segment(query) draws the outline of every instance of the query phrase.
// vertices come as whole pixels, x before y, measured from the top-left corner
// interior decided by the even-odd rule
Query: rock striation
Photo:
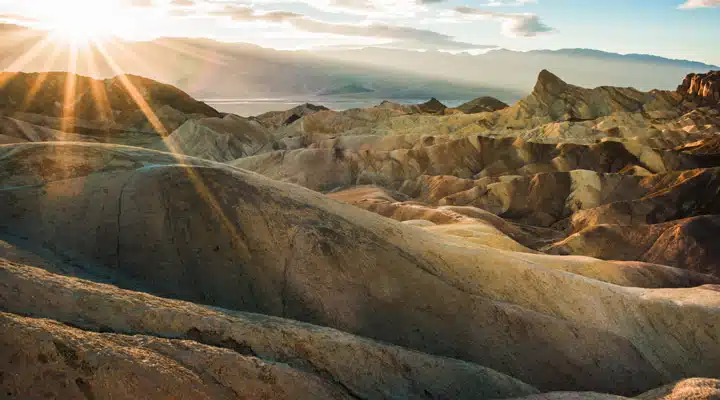
[[[157,119],[170,130],[160,136],[146,126],[134,107],[116,99],[113,124],[94,119],[76,119],[70,133],[55,110],[7,108],[0,122],[0,393],[12,398],[265,398],[436,399],[440,398],[609,399],[717,398],[716,376],[720,375],[720,256],[714,242],[720,230],[720,145],[720,112],[703,98],[692,75],[686,90],[641,92],[631,88],[580,88],[542,70],[532,94],[508,108],[482,98],[467,107],[497,106],[498,110],[448,109],[434,99],[423,105],[382,104],[373,108],[335,111],[308,104],[251,118],[214,114],[172,90],[138,82]]]
[[[705,74],[689,74],[684,80],[677,90],[680,94],[687,97],[692,100],[697,100],[701,102],[701,104],[716,105],[720,104],[720,71],[711,71]]]
[[[120,286],[138,288],[168,297],[294,319],[331,327],[428,353],[466,360],[508,374],[542,390],[588,390],[628,394],[649,390],[666,382],[718,370],[720,365],[712,350],[717,292],[699,287],[671,293],[663,289],[639,289],[641,276],[623,265],[587,258],[571,258],[507,251],[403,225],[313,192],[209,161],[188,159],[180,166],[171,155],[138,149],[86,144],[27,144],[17,149],[5,147],[2,159],[9,165],[24,164],[26,180],[45,182],[42,186],[17,185],[17,174],[0,191],[2,232],[15,243],[30,242],[75,265],[87,266],[84,274],[106,277]],[[82,154],[75,164],[58,164],[55,171],[41,167],[51,160],[69,159],[68,154]],[[23,152],[30,151],[47,162],[32,162]],[[682,297],[685,307],[667,300]],[[102,159],[106,157],[114,161],[111,168]],[[70,233],[92,231],[92,236]]]
[[[207,118],[191,120],[182,125],[158,145],[159,149],[214,161],[225,162],[274,150],[278,148],[279,144],[275,142],[268,130],[256,121],[233,115],[228,115],[222,118]]]

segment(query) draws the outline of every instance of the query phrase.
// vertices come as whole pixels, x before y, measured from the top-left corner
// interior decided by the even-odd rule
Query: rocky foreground
[[[9,398],[137,398],[564,399],[720,399],[720,297],[720,253],[714,241],[720,231],[720,110],[716,73],[689,76],[677,91],[640,92],[630,88],[580,89],[543,70],[531,95],[510,107],[484,97],[452,110],[434,99],[418,106],[386,102],[376,107],[338,112],[311,105],[249,118],[221,114],[175,89],[137,78],[144,108],[115,100],[108,114],[79,114],[67,125],[66,110],[27,106],[19,88],[5,104],[0,125],[0,393]],[[127,80],[82,80],[88,89],[102,85],[117,99],[128,98]],[[39,96],[49,108],[53,91]]]

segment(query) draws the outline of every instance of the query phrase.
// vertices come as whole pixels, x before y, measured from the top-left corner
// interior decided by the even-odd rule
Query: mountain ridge
[[[247,118],[216,111],[177,87],[132,75],[101,82],[76,75],[48,75],[37,94],[32,89],[42,75],[7,74],[0,96],[0,302],[0,371],[0,392],[10,398],[165,398],[178,394],[192,400],[255,398],[306,399],[438,399],[442,398],[617,399],[641,394],[642,400],[712,399],[720,395],[720,374],[720,254],[715,245],[720,229],[720,110],[717,72],[685,75],[672,90],[643,91],[629,87],[586,87],[550,67],[535,71],[532,91],[511,106],[485,96],[453,109],[436,98],[407,105],[385,100],[377,106],[339,111],[311,103]],[[71,135],[58,106],[67,101],[79,110],[103,108],[114,123],[107,132],[94,112],[80,112],[72,122],[83,129]],[[137,85],[141,99],[116,83],[123,78]],[[78,82],[76,93],[62,91],[73,81]],[[91,87],[105,96],[87,96]]]
[[[532,89],[537,71],[549,69],[584,87],[609,86],[634,86],[641,90],[674,88],[679,80],[690,72],[706,72],[704,64],[650,57],[640,58],[592,50],[593,57],[569,55],[551,51],[519,52],[508,50],[495,50],[478,55],[371,48],[348,50],[287,51],[268,48],[246,43],[222,42],[204,38],[159,38],[151,41],[125,42],[106,46],[106,51],[123,71],[172,84],[198,98],[237,98],[239,93],[244,93],[246,98],[295,98],[312,101],[314,95],[346,86],[350,82],[376,91],[372,93],[340,93],[336,96],[387,99],[417,99],[434,97],[459,104],[484,95],[494,97],[506,103],[512,103],[520,99]],[[33,35],[18,35],[17,39],[0,44],[0,69],[6,69],[13,65],[23,52],[43,36],[36,31]],[[89,62],[94,59],[98,75],[105,77],[118,74],[103,59],[101,52],[91,49],[78,60],[79,74],[90,75]],[[69,53],[60,47],[54,63],[48,66],[43,56],[28,60],[23,70],[36,71],[67,68]],[[598,68],[598,55],[605,55],[603,68]],[[561,50],[571,53],[576,50]]]

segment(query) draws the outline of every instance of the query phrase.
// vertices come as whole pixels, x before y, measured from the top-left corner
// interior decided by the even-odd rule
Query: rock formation
[[[126,138],[126,132],[144,132],[155,139],[157,135],[166,136],[188,120],[207,117],[221,117],[220,113],[206,104],[196,100],[186,93],[172,86],[138,76],[124,75],[102,80],[61,72],[29,73],[1,72],[0,77],[0,114],[63,132],[95,136],[100,140],[135,145],[145,145],[154,141],[145,139]]]
[[[424,113],[437,114],[442,114],[448,107],[435,98],[434,97],[426,102],[417,105],[417,107],[420,111]]]
[[[703,104],[716,105],[720,105],[720,71],[711,71],[705,74],[691,74],[687,76],[677,90],[680,94],[694,100],[698,100]]]
[[[92,142],[97,140],[91,137],[87,136],[69,133],[33,124],[13,118],[5,117],[0,117],[0,144],[4,144],[28,142],[55,141],[88,141]]]
[[[483,96],[465,103],[455,108],[467,114],[471,114],[483,112],[491,112],[498,111],[505,108],[509,107],[509,105],[495,98],[487,96]]]
[[[250,118],[203,114],[168,100],[154,110],[166,120],[181,124],[166,137],[128,130],[133,118],[109,139],[93,130],[98,120],[82,120],[87,131],[68,133],[51,127],[58,115],[15,111],[0,120],[0,317],[0,392],[12,398],[281,398],[397,398],[648,399],[715,398],[720,374],[720,255],[714,243],[720,229],[720,154],[717,142],[719,111],[683,93],[603,87],[585,90],[543,70],[533,92],[519,103],[493,111],[464,114],[430,103],[406,106],[387,102],[376,107],[338,112],[311,105]]]
[[[159,148],[172,152],[222,162],[231,161],[243,157],[251,156],[276,149],[279,145],[273,139],[265,127],[256,121],[233,115],[228,115],[222,118],[207,118],[191,120],[181,126],[163,141]]]
[[[330,110],[323,106],[306,103],[285,111],[272,111],[250,118],[257,121],[263,126],[268,129],[277,129],[283,126],[291,125],[291,124],[305,116],[319,111]]]

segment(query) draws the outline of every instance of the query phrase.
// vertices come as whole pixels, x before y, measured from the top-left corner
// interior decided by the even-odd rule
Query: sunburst
[[[126,6],[122,4],[120,0],[66,0],[62,1],[49,1],[44,4],[42,9],[37,11],[37,18],[53,32],[55,40],[64,41],[76,46],[82,46],[93,42],[102,41],[114,36],[123,35],[124,27],[128,25],[126,20],[128,12]]]
[[[87,54],[88,64],[87,68],[92,74],[97,70],[96,61],[92,54],[97,53],[104,64],[109,66],[120,84],[160,137],[165,140],[170,133],[159,116],[144,97],[141,89],[135,86],[116,58],[135,64],[142,62],[135,54],[125,49],[118,37],[122,37],[123,15],[128,15],[121,0],[37,0],[44,2],[45,7],[41,7],[34,15],[50,33],[46,37],[40,39],[12,62],[8,70],[21,71],[36,58],[46,57],[44,64],[47,70],[54,62],[59,54],[66,54],[68,62],[66,69],[68,73],[62,88],[62,101],[61,130],[70,133],[74,130],[76,105],[78,94],[78,62],[81,54]],[[240,246],[242,244],[231,217],[227,215],[213,192],[205,183],[198,171],[189,165],[179,149],[173,146],[171,142],[166,142],[168,148],[178,159],[178,165],[183,166],[187,177],[201,197]],[[113,112],[110,107],[105,85],[100,81],[90,82],[90,93],[108,124],[112,124]],[[48,72],[43,72],[37,76],[25,98],[24,106],[31,104],[39,91],[46,83]],[[191,48],[176,47],[166,44],[157,45],[203,59],[207,57]],[[0,87],[7,83],[14,74],[9,73],[0,82]],[[108,45],[117,50],[115,56],[108,50]]]

